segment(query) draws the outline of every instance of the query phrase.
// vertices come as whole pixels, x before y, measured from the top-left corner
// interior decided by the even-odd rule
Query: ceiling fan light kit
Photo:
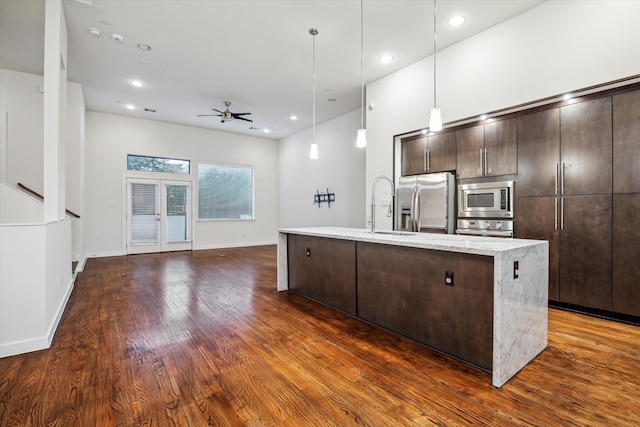
[[[241,120],[249,122],[254,122],[251,120],[241,116],[253,114],[251,113],[234,113],[229,110],[231,103],[230,101],[225,101],[224,103],[226,107],[227,107],[225,111],[221,111],[214,108],[211,109],[219,113],[219,114],[198,115],[198,117],[211,116],[221,117],[221,123],[229,122],[233,120]]]

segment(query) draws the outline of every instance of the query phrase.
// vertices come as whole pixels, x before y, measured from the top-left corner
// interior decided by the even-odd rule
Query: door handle
[[[561,230],[564,230],[564,197],[561,197],[561,207],[560,211],[561,225]]]
[[[558,228],[558,197],[555,198],[555,204],[554,202],[555,207],[553,208],[555,208],[554,213],[555,211],[554,218],[554,230],[557,230]]]
[[[555,183],[555,194],[558,195],[558,190],[559,172],[559,162],[556,162],[556,166]]]
[[[488,149],[486,147],[484,150],[484,170],[483,175],[489,175],[489,169],[487,159],[487,153]]]
[[[564,195],[565,193],[565,172],[566,166],[565,168],[565,164],[563,161],[562,165],[561,184],[561,195]]]
[[[425,147],[423,154],[423,171],[426,172],[428,171],[427,166],[427,150]]]
[[[420,205],[420,192],[416,190],[415,203],[415,212],[414,210],[415,215],[414,217],[415,223],[414,230],[412,231],[419,232],[420,230],[420,216],[421,212]]]

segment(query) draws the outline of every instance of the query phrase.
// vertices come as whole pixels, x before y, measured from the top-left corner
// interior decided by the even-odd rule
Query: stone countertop
[[[547,241],[524,239],[487,237],[449,234],[398,232],[379,230],[372,234],[370,230],[353,228],[327,226],[326,227],[284,228],[279,229],[280,233],[294,234],[377,243],[437,250],[493,256],[516,249],[521,249],[542,244],[547,245]]]

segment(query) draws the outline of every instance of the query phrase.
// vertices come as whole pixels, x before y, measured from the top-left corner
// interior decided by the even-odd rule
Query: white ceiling
[[[312,37],[307,31],[314,26],[320,32],[316,37],[316,62],[317,124],[360,108],[360,0],[298,0],[282,1],[260,0],[63,0],[68,32],[68,80],[83,84],[86,109],[278,139],[310,127],[312,123]],[[364,73],[367,84],[433,53],[433,0],[364,0]],[[0,67],[37,74],[43,74],[45,0],[0,0]],[[439,0],[437,4],[437,42],[440,50],[541,4],[541,0]],[[216,114],[210,108],[224,110],[224,100],[232,101],[232,112],[251,112],[252,123],[237,120],[221,123],[219,117],[197,117],[198,114]],[[462,27],[452,28],[445,22],[456,13],[468,19]],[[377,58],[384,53],[393,54],[394,60],[385,66]],[[92,37],[87,30],[90,26],[102,30],[101,38]],[[145,87],[138,89],[129,86],[132,79],[144,81]],[[153,48],[145,53],[136,46],[142,42]],[[124,37],[120,44],[111,40],[114,33]],[[127,102],[136,105],[135,112],[124,109]],[[300,117],[296,122],[288,119],[293,113]],[[145,113],[145,107],[157,111]]]

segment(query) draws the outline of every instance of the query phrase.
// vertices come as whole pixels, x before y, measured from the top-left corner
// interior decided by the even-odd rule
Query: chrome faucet
[[[378,181],[381,179],[388,181],[391,187],[391,197],[388,208],[387,217],[392,217],[392,206],[394,194],[395,189],[393,181],[389,178],[383,175],[381,175],[376,177],[373,181],[372,185],[371,202],[371,233],[375,233],[375,189]]]

